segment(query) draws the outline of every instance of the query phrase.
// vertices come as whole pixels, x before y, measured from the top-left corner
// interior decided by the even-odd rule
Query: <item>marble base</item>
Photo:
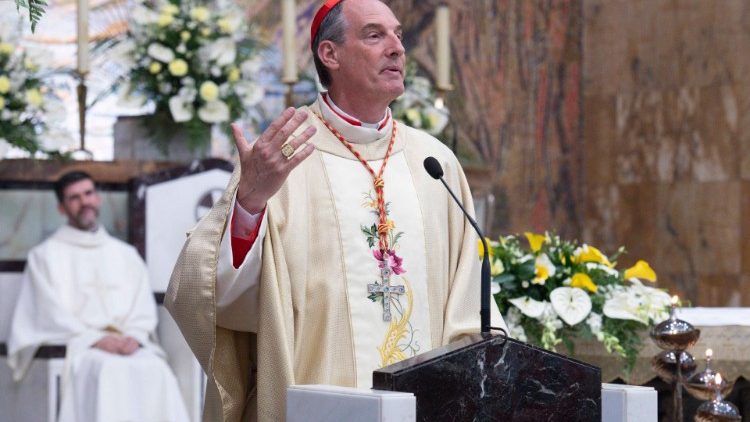
[[[646,387],[629,385],[609,384],[604,383],[602,386],[602,422],[657,422],[658,414],[657,393],[655,389],[651,387]]]
[[[416,400],[413,394],[399,392],[368,390],[326,385],[299,385],[289,387],[287,391],[287,399],[286,422],[331,422],[348,421],[371,422],[412,422],[416,420]]]
[[[516,341],[499,336],[483,337],[477,333],[459,341],[375,371],[373,375],[373,389],[413,392],[417,400],[417,420],[422,421],[582,421],[601,422],[601,370],[588,364]]]

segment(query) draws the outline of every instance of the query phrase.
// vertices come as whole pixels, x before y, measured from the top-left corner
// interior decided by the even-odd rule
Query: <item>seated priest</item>
[[[234,133],[240,159],[224,196],[189,234],[173,273],[165,302],[208,375],[204,421],[284,420],[286,387],[293,384],[325,384],[371,388],[372,371],[480,331],[480,278],[476,235],[442,185],[424,172],[423,160],[434,155],[445,169],[446,181],[473,213],[472,199],[463,171],[451,151],[432,136],[393,120],[389,104],[404,92],[404,53],[401,25],[388,6],[379,0],[327,1],[316,14],[311,27],[312,51],[320,80],[327,89],[311,106],[286,110],[250,145],[237,127]],[[493,306],[492,323],[504,327],[499,311]]]
[[[66,361],[59,422],[148,421],[188,421],[187,410],[181,397],[176,379],[166,362],[164,353],[154,341],[157,322],[156,306],[144,263],[134,248],[111,236],[98,223],[101,198],[91,177],[83,172],[76,171],[65,174],[55,184],[59,212],[67,217],[67,223],[29,253],[19,298],[15,308],[10,332],[8,360],[16,381],[21,381],[40,345],[61,344],[66,345]]]

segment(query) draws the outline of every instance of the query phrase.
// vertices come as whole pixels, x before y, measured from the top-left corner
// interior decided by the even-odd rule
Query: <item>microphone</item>
[[[482,263],[481,272],[481,291],[480,304],[481,334],[489,334],[491,328],[505,332],[502,328],[491,327],[490,308],[490,298],[491,294],[490,279],[489,246],[483,234],[479,228],[476,222],[467,212],[460,201],[443,179],[444,172],[441,165],[436,158],[429,156],[424,161],[424,167],[428,174],[435,179],[440,180],[459,207],[483,243],[485,252]]]

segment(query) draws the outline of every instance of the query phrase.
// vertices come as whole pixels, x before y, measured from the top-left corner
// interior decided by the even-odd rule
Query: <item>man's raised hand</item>
[[[289,137],[308,117],[308,112],[288,107],[260,136],[251,147],[244,137],[240,128],[236,125],[232,125],[235,143],[238,151],[241,168],[240,180],[237,195],[237,200],[244,209],[254,214],[260,213],[264,208],[268,199],[278,191],[292,170],[305,159],[311,155],[315,148],[312,144],[307,144],[303,147],[299,148],[316,133],[315,127],[310,126],[297,136],[289,140],[289,144],[297,152],[288,159],[282,152],[282,148]]]

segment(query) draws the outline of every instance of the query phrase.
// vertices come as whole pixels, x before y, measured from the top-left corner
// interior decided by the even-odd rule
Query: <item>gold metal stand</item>
[[[87,107],[86,103],[87,95],[87,89],[86,82],[87,72],[78,71],[77,73],[79,81],[77,88],[77,94],[79,114],[79,138],[80,144],[78,149],[72,151],[73,158],[83,160],[93,160],[93,153],[85,148],[86,118]]]
[[[286,81],[282,81],[287,85],[287,90],[285,94],[285,107],[293,107],[294,105],[294,93],[293,89],[297,82],[297,80],[292,81],[288,80],[284,80]]]

